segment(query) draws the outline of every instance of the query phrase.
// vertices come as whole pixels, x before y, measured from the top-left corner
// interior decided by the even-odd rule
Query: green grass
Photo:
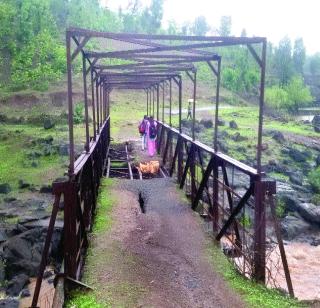
[[[277,290],[273,289],[269,289],[264,286],[260,284],[255,283],[245,278],[238,273],[237,273],[232,264],[228,261],[226,256],[224,256],[222,252],[218,247],[213,245],[208,250],[210,259],[214,267],[225,279],[231,288],[233,288],[236,292],[240,294],[249,307],[276,308],[291,307],[289,308],[298,307],[308,307],[300,302],[296,300],[283,295]]]
[[[93,234],[96,235],[110,230],[113,222],[110,214],[112,210],[112,206],[115,204],[115,199],[111,192],[113,186],[116,180],[108,179],[103,179],[100,186],[98,198],[97,203],[97,212],[93,228]]]

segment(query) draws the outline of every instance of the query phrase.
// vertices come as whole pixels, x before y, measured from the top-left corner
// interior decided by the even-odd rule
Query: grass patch
[[[65,306],[67,307],[65,308],[104,308],[111,307],[111,305],[108,305],[97,302],[95,295],[90,292],[86,293],[82,293],[82,292],[77,290],[77,291],[72,292],[68,301]]]
[[[97,213],[95,219],[95,221],[93,227],[93,234],[96,235],[104,232],[110,230],[110,229],[112,225],[112,219],[110,215],[115,199],[111,194],[111,188],[115,181],[116,180],[110,179],[103,179],[99,190],[99,194],[97,202]]]
[[[262,285],[258,284],[246,279],[238,273],[236,271],[233,266],[228,260],[227,258],[218,247],[213,245],[208,249],[209,253],[210,259],[216,271],[223,275],[228,284],[238,293],[242,296],[243,300],[247,303],[249,307],[254,307],[273,308],[277,307],[281,308],[286,307],[308,307],[300,302],[294,299],[287,297],[282,294],[277,290],[273,289],[269,289]]]

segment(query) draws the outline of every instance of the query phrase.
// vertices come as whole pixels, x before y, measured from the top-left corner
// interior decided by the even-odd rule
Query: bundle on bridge
[[[267,38],[259,37],[183,36],[179,35],[153,35],[100,32],[75,28],[69,28],[66,34],[68,86],[70,160],[67,181],[53,184],[56,200],[64,197],[64,275],[75,280],[80,280],[84,254],[87,244],[87,235],[90,230],[95,209],[100,180],[108,166],[108,156],[110,145],[110,129],[111,123],[110,96],[112,92],[117,90],[144,91],[146,95],[146,114],[155,118],[158,122],[158,149],[162,162],[171,176],[175,177],[181,189],[185,189],[195,210],[200,208],[210,222],[217,241],[229,237],[237,253],[242,259],[240,268],[247,276],[263,283],[266,281],[266,203],[275,193],[275,183],[265,179],[261,169],[262,135]],[[248,166],[218,151],[218,127],[221,63],[222,59],[215,49],[237,45],[246,46],[260,69],[259,112],[255,167]],[[215,78],[215,99],[214,132],[212,147],[207,146],[196,140],[195,136],[197,84],[197,69],[195,64],[199,62],[205,62]],[[86,140],[83,153],[76,159],[74,150],[73,89],[73,76],[72,63],[78,56],[82,57],[82,65]],[[189,78],[193,85],[191,137],[183,134],[181,125],[183,76]],[[179,119],[177,127],[172,126],[172,87],[177,87],[179,107]],[[230,172],[247,176],[247,187],[245,192],[238,192],[230,179]],[[253,209],[253,229],[249,230],[239,222],[239,214],[247,207]],[[33,303],[36,307],[43,271],[48,256],[45,249]],[[292,289],[283,249],[280,249],[290,293]],[[169,121],[165,123],[164,108],[165,92],[169,98]],[[48,233],[49,242],[57,211],[54,209]],[[92,122],[88,121],[90,112],[92,113]],[[89,95],[92,102],[89,107]],[[223,204],[226,198],[227,205]]]

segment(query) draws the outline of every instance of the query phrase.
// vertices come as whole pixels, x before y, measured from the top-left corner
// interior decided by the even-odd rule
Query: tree
[[[143,12],[141,21],[142,23],[142,27],[144,31],[150,34],[158,32],[161,26],[161,24],[163,16],[163,0],[152,0],[150,7],[145,8]]]
[[[232,21],[231,16],[222,16],[220,20],[220,26],[218,32],[220,36],[229,36],[231,35]]]
[[[241,37],[247,37],[247,32],[245,28],[243,28],[241,32]]]
[[[173,20],[169,20],[168,25],[167,33],[170,35],[174,35],[178,34],[179,30],[178,31],[178,27],[175,21]]]
[[[303,69],[306,58],[306,52],[304,44],[302,38],[297,38],[294,43],[293,54],[293,62],[294,68],[297,74],[303,75]]]
[[[205,16],[199,16],[195,18],[192,29],[193,34],[198,36],[205,35],[208,31],[210,28],[206,20]]]
[[[310,57],[309,64],[309,69],[311,74],[314,75],[319,75],[320,73],[320,53],[317,53]]]
[[[275,71],[277,76],[279,80],[279,84],[282,86],[287,85],[293,75],[292,53],[291,41],[290,41],[289,37],[285,36],[279,43],[279,45],[277,49],[276,47],[274,58]]]

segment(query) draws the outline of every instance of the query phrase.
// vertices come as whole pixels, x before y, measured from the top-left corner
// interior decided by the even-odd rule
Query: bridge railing
[[[82,153],[77,159],[74,164],[74,174],[65,180],[57,181],[53,182],[53,193],[55,196],[55,200],[46,237],[46,241],[44,247],[32,304],[32,307],[37,307],[44,272],[47,265],[51,241],[58,212],[63,206],[64,218],[63,239],[64,277],[76,280],[80,279],[85,253],[88,243],[87,234],[91,229],[96,206],[97,196],[101,178],[105,169],[110,142],[110,117],[107,117],[95,137],[91,139],[89,150]]]
[[[220,242],[225,254],[229,256],[239,272],[245,276],[273,286],[276,286],[274,276],[280,271],[288,275],[288,271],[284,251],[281,255],[283,267],[275,269],[273,260],[273,251],[282,245],[281,235],[277,234],[277,244],[266,235],[268,221],[270,212],[269,201],[273,200],[276,193],[276,181],[266,179],[264,174],[259,174],[257,170],[220,152],[216,152],[210,147],[182,133],[166,124],[158,121],[159,128],[157,141],[158,151],[162,159],[163,166],[167,169],[170,176],[175,177],[180,188],[184,190],[192,205],[192,209],[198,211],[201,216],[205,218],[216,240]],[[288,290],[292,289],[289,275]],[[272,221],[277,219],[272,217]]]

